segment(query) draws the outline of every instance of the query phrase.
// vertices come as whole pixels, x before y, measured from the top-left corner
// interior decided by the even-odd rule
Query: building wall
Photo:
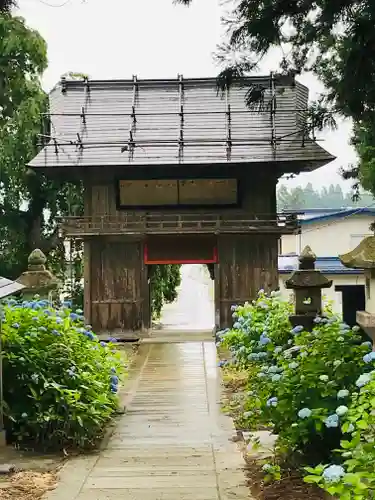
[[[333,281],[332,287],[328,289],[323,290],[323,303],[332,302],[333,304],[333,309],[335,313],[342,315],[342,292],[335,292],[335,287],[339,286],[352,285],[365,285],[364,275],[358,274],[350,274],[346,275],[334,274],[333,275],[325,274],[327,278]],[[293,297],[293,291],[285,289],[285,281],[291,276],[288,274],[283,274],[279,276],[279,285],[281,294],[283,298],[287,300],[291,297]]]
[[[315,254],[319,256],[337,256],[347,252],[356,247],[365,236],[370,236],[374,233],[370,232],[369,226],[374,220],[373,216],[365,215],[354,215],[344,219],[330,220],[313,222],[302,225],[302,231],[300,235],[282,235],[281,254],[295,253],[299,254],[307,244],[310,246]]]

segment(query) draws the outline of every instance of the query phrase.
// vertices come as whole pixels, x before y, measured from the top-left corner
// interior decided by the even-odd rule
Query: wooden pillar
[[[84,315],[87,322],[91,324],[92,320],[91,295],[91,287],[92,289],[91,280],[91,243],[89,240],[85,240],[83,249],[84,251]]]
[[[220,235],[218,239],[219,261],[218,277],[219,281],[218,287],[219,319],[219,328],[232,327],[232,317],[231,306],[235,304],[242,304],[255,298],[259,290],[263,289],[268,292],[278,288],[278,235],[244,234],[238,235],[233,234],[229,235]]]

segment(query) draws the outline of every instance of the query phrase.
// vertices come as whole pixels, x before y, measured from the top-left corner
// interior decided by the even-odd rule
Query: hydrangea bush
[[[36,300],[27,302],[8,301],[4,308],[2,333],[4,364],[3,369],[4,379],[5,423],[8,438],[21,444],[46,449],[62,449],[68,447],[92,447],[102,435],[105,426],[118,405],[117,395],[119,380],[125,371],[124,361],[114,349],[114,344],[100,342],[89,325],[85,325],[81,310],[72,311],[68,302],[60,308],[49,307],[48,301]]]
[[[375,476],[374,472],[375,466],[375,370],[360,375],[356,382],[357,389],[351,395],[349,406],[342,429],[347,435],[347,439],[342,440],[339,452],[341,456],[341,463],[330,465],[320,465],[315,468],[307,468],[308,475],[305,480],[311,483],[317,483],[329,493],[341,499],[348,500],[364,500],[375,498]],[[365,363],[373,365],[375,358],[374,352],[364,356]]]
[[[233,329],[220,334],[219,344],[228,348],[231,353],[230,366],[245,368],[249,375],[248,389],[243,406],[241,425],[253,431],[261,426],[270,426],[279,437],[279,448],[290,453],[302,463],[318,467],[309,469],[308,481],[317,483],[332,493],[338,494],[350,478],[355,484],[352,490],[358,492],[365,484],[367,492],[371,486],[370,476],[375,464],[374,432],[375,384],[373,373],[375,358],[370,342],[364,342],[358,327],[351,328],[345,324],[327,307],[322,317],[316,317],[313,332],[306,332],[301,326],[291,327],[288,317],[291,309],[290,304],[283,302],[277,293],[266,295],[262,290],[254,302],[241,307],[232,307],[234,320]],[[350,496],[344,498],[375,498],[372,496]],[[336,452],[342,442],[341,455]],[[353,474],[360,474],[354,481]],[[334,490],[332,481],[334,476]]]

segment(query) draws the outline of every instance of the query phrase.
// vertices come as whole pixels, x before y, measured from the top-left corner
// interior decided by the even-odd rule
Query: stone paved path
[[[134,368],[130,378],[128,411],[119,420],[114,432],[100,454],[71,461],[62,473],[60,487],[48,496],[48,500],[236,500],[249,498],[249,490],[244,484],[243,460],[237,446],[231,440],[234,433],[231,421],[220,412],[220,386],[216,364],[216,350],[213,342],[141,344],[140,364]]]

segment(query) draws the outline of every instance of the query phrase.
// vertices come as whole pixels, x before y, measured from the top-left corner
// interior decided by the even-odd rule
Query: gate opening
[[[149,271],[149,281],[150,305],[154,305],[155,312],[155,301],[160,290],[156,289],[155,281],[152,276],[156,269],[165,277],[171,271],[171,265],[175,269],[179,265],[181,281],[176,290],[177,294],[174,300],[165,303],[161,311],[160,317],[152,317],[154,327],[165,330],[208,330],[212,331],[215,324],[215,285],[214,281],[215,267],[218,262],[217,240],[214,236],[208,235],[176,235],[150,236],[144,244],[144,262]],[[171,280],[175,278],[175,273],[172,272]]]
[[[185,332],[206,331],[212,332],[215,324],[215,313],[214,280],[212,280],[208,267],[204,264],[184,264],[180,266],[181,283],[177,288],[177,295],[174,301],[169,303],[164,303],[159,318],[153,317],[154,328],[166,331],[180,331],[184,330]],[[150,285],[150,294],[153,295],[152,282]]]

